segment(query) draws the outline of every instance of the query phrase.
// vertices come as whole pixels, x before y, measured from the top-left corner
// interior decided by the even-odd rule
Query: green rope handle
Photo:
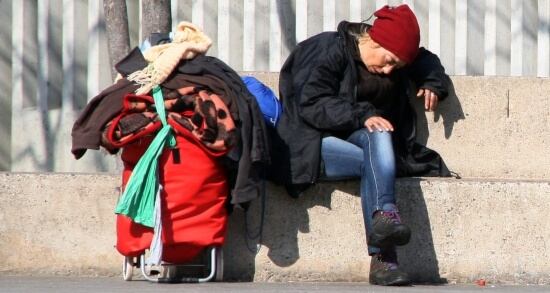
[[[122,196],[119,201],[115,209],[115,214],[122,214],[127,216],[137,223],[153,228],[155,224],[154,221],[155,197],[159,189],[158,176],[158,160],[166,144],[170,147],[176,147],[176,141],[171,128],[166,119],[166,112],[164,106],[164,101],[160,87],[156,86],[153,90],[153,95],[156,109],[163,126],[140,159],[133,170]]]

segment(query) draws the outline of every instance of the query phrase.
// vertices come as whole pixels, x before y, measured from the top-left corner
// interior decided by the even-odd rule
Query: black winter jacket
[[[421,47],[417,60],[404,68],[393,71],[397,96],[389,98],[391,111],[387,111],[366,100],[359,101],[357,97],[359,66],[364,66],[359,58],[356,37],[366,24],[345,22],[339,24],[337,32],[324,32],[301,42],[288,58],[281,69],[279,81],[280,96],[283,104],[283,113],[273,137],[273,156],[270,177],[276,182],[288,185],[306,185],[315,183],[323,169],[320,151],[322,137],[329,135],[344,137],[363,127],[365,120],[379,114],[394,124],[393,140],[396,157],[398,176],[424,175],[431,176],[450,176],[450,173],[438,154],[415,142],[416,130],[415,112],[409,103],[409,96],[414,93],[411,85],[432,90],[443,100],[448,94],[451,79],[446,75],[438,57]]]

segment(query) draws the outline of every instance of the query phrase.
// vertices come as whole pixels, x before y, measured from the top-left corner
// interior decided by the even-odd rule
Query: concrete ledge
[[[464,177],[502,178],[515,179],[550,179],[550,153],[548,147],[550,140],[550,78],[512,77],[453,76],[454,93],[443,102],[435,113],[424,113],[421,101],[414,102],[418,115],[418,140],[423,143],[440,152],[450,169],[459,173]],[[110,172],[117,173],[122,167],[102,152],[88,152],[83,159],[76,161],[69,154],[70,143],[57,143],[55,152],[47,156],[41,152],[46,148],[37,147],[44,144],[33,137],[26,139],[13,133],[14,141],[13,150],[27,150],[31,144],[38,146],[30,153],[21,153],[12,163],[11,172],[50,170],[66,172]],[[240,72],[240,74],[256,76],[278,92],[278,72]],[[28,125],[40,125],[40,113],[33,111],[25,111],[20,118]],[[61,131],[55,136],[54,141],[70,142],[70,129]],[[59,120],[59,111],[53,110],[49,113],[52,124]],[[55,125],[50,125],[49,129],[57,129]]]
[[[401,179],[397,185],[399,203],[403,219],[410,224],[414,232],[411,243],[399,250],[402,265],[418,281],[454,281],[463,282],[486,277],[490,282],[531,283],[550,283],[550,217],[550,181],[529,181],[461,179]],[[0,173],[0,192],[4,200],[0,212],[0,271],[8,274],[77,275],[120,275],[121,257],[113,247],[115,238],[113,209],[118,196],[119,175],[53,173],[49,174]],[[227,278],[240,280],[273,281],[323,280],[328,281],[367,281],[369,261],[367,254],[358,194],[358,182],[320,184],[309,190],[303,198],[297,200],[289,198],[278,186],[269,186],[261,248],[257,255],[246,248],[243,211],[235,211],[230,220],[230,228],[225,249],[225,269]],[[259,225],[260,201],[256,201],[250,211],[248,224],[252,234]],[[253,246],[256,242],[252,240],[248,245]]]
[[[462,76],[451,76],[455,88],[449,97],[441,103],[437,111],[424,113],[422,100],[415,101],[414,105],[417,111],[417,125],[418,131],[417,140],[440,152],[450,169],[459,173],[464,177],[502,178],[517,179],[550,179],[550,153],[547,148],[550,143],[550,78]],[[242,74],[253,75],[267,84],[278,93],[278,72],[243,72]]]

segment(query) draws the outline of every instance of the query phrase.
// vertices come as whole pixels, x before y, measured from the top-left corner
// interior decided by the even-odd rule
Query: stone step
[[[464,282],[482,278],[494,283],[534,284],[550,282],[550,180],[466,179],[410,178],[397,181],[398,203],[402,213],[402,219],[410,225],[414,233],[410,244],[399,249],[401,265],[418,281],[433,281]],[[32,274],[85,276],[90,275],[120,275],[122,258],[113,247],[115,242],[114,207],[118,197],[119,175],[103,174],[40,173],[0,173],[0,191],[3,201],[0,211],[0,271],[11,274],[28,275]],[[321,183],[307,191],[303,198],[293,199],[286,195],[282,188],[268,184],[263,229],[259,252],[255,253],[257,240],[245,241],[244,213],[238,209],[231,215],[225,251],[225,274],[230,279],[264,281],[367,281],[370,262],[366,250],[357,181],[337,183]],[[259,227],[262,201],[256,200],[248,212],[248,232],[253,235]]]

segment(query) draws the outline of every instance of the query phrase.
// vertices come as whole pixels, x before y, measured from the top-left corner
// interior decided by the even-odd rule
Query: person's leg
[[[366,232],[372,231],[374,227],[380,227],[373,223],[373,215],[378,210],[398,211],[395,205],[394,187],[395,167],[391,137],[388,133],[384,134],[378,134],[359,131],[353,134],[348,141],[332,137],[327,137],[322,140],[322,148],[321,153],[325,168],[325,175],[324,180],[340,180],[361,177],[360,193]],[[408,275],[397,268],[397,260],[394,246],[382,248],[368,244],[369,255],[373,256],[371,263],[371,272],[369,276],[370,283],[384,285],[404,285],[409,283]],[[377,221],[381,217],[376,217]]]
[[[399,286],[411,284],[411,281],[407,273],[399,269],[396,252],[394,247],[390,248],[385,248],[379,253],[372,255],[369,274],[369,283],[386,286]]]
[[[391,133],[387,132],[370,132],[366,129],[361,129],[353,133],[348,139],[348,141],[358,146],[363,150],[365,166],[362,171],[362,175],[365,179],[361,187],[366,189],[365,191],[370,195],[367,199],[368,203],[365,207],[367,212],[372,216],[376,210],[396,210],[395,203],[395,161],[392,142]]]
[[[369,247],[369,255],[378,253],[380,247],[392,246],[395,242],[399,245],[405,244],[411,235],[406,226],[400,225],[394,227],[394,223],[400,224],[400,220],[396,210],[394,189],[395,181],[395,161],[390,132],[369,132],[366,128],[354,132],[347,141],[334,137],[323,138],[321,148],[322,157],[325,167],[325,175],[324,180],[340,180],[361,177],[360,191],[364,221]],[[376,211],[383,211],[383,217],[376,215]],[[377,225],[373,225],[376,221]]]
[[[364,155],[361,177],[361,196],[364,220],[367,233],[368,253],[372,256],[369,277],[369,282],[373,284],[386,285],[406,285],[410,283],[408,275],[399,269],[394,245],[404,245],[410,240],[410,229],[401,223],[398,213],[395,196],[395,161],[391,133],[387,132],[370,132],[366,129],[362,129],[353,133],[347,140],[362,149]]]
[[[395,160],[391,138],[391,133],[386,131],[380,132],[370,132],[366,129],[354,131],[348,139],[348,141],[360,147],[363,151],[363,159],[365,164],[361,174],[364,179],[361,183],[361,188],[365,188],[365,193],[369,195],[363,207],[367,213],[372,217],[377,210],[398,210],[395,206]]]
[[[363,157],[363,150],[359,147],[347,141],[334,137],[326,137],[322,139],[321,150],[322,159],[324,164],[324,177],[321,178],[322,180],[335,181],[346,179],[358,178],[362,175]]]
[[[408,231],[403,231],[404,226],[399,226],[397,232],[392,225],[393,222],[400,222],[395,203],[395,161],[392,142],[391,133],[387,132],[370,132],[366,129],[361,129],[353,133],[347,140],[363,149],[364,161],[361,177],[361,197],[366,229],[368,233],[369,253],[372,255],[378,253],[380,247],[387,247],[396,244],[401,245],[408,241],[408,235],[400,235]]]

